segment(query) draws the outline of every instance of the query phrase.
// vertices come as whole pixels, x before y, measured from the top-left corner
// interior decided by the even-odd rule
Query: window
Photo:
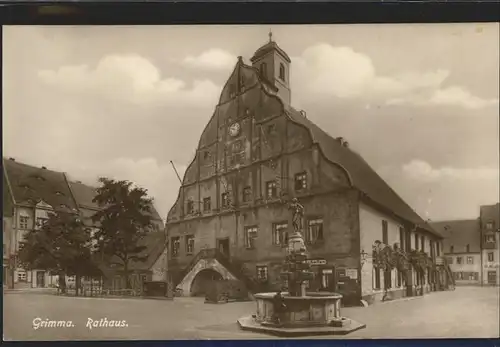
[[[470,246],[468,243],[466,246],[466,253],[469,253],[470,251]]]
[[[485,242],[495,242],[495,235],[486,235],[485,238]]]
[[[323,241],[323,220],[321,219],[312,219],[308,221],[308,226],[306,235],[306,239],[305,241],[310,244],[312,244],[318,242]]]
[[[171,247],[172,256],[174,257],[178,256],[180,248],[180,237],[172,237]]]
[[[283,64],[281,63],[280,62],[279,71],[279,78],[283,81],[285,81],[285,68]]]
[[[26,272],[18,272],[17,277],[19,282],[20,281],[26,281]]]
[[[421,238],[421,248],[422,252],[425,252],[425,236],[422,235]]]
[[[29,217],[27,216],[20,216],[19,221],[19,227],[22,229],[28,229],[28,225]]]
[[[44,226],[47,221],[47,218],[39,217],[37,218],[36,219],[36,224],[37,228],[40,228]]]
[[[187,213],[189,214],[193,214],[194,212],[194,204],[193,200],[189,199],[187,203]]]
[[[462,257],[457,257],[456,260],[456,264],[462,264],[462,259],[463,261]]]
[[[419,237],[416,233],[414,239],[415,243],[414,248],[416,250],[418,250],[419,246],[418,248],[419,242]]]
[[[478,276],[479,277],[477,272],[471,272],[469,273],[468,274],[468,279],[472,281],[474,280],[478,280]]]
[[[494,254],[493,252],[489,252],[487,256],[488,258],[488,262],[493,262],[494,260]]]
[[[256,226],[251,226],[253,227],[247,227],[245,230],[245,244],[246,248],[251,249],[253,249],[255,246],[254,241],[257,236],[257,234],[258,230]]]
[[[276,125],[274,124],[269,124],[267,127],[267,133],[270,135],[274,134],[276,129]]]
[[[186,249],[186,253],[189,254],[193,254],[194,250],[194,244],[195,240],[193,235],[189,235],[185,236]]]
[[[277,224],[273,224],[272,234],[273,238],[273,244],[275,245],[279,245],[286,246],[288,242],[288,235],[287,231],[288,225],[287,223],[275,223]]]
[[[374,289],[381,289],[380,272],[382,271],[376,266],[374,266]]]
[[[452,244],[450,247],[450,253],[454,253],[454,247]]]
[[[210,153],[209,151],[205,151],[203,155],[204,156],[204,160],[206,160],[210,159]]]
[[[262,63],[260,66],[260,74],[262,78],[266,78],[267,72],[267,65],[266,63]]]
[[[463,272],[455,272],[455,279],[458,280],[463,280]]]
[[[234,84],[230,84],[229,87],[229,94],[230,98],[233,98],[236,94],[236,92]]]
[[[266,266],[258,266],[256,267],[257,273],[257,279],[264,282],[268,280],[268,267]]]
[[[397,286],[400,287],[403,285],[403,279],[402,272],[400,270],[396,270],[397,274]]]
[[[386,220],[382,220],[382,243],[383,243],[387,245],[389,244],[388,237],[388,222]]]
[[[203,199],[203,206],[204,212],[207,212],[211,210],[211,198],[209,197]]]
[[[222,193],[221,196],[221,205],[224,209],[225,208],[229,207],[229,196],[227,192],[226,193]]]
[[[268,199],[275,198],[277,197],[277,186],[276,181],[270,181],[266,183],[266,195]]]
[[[295,190],[298,191],[302,190],[307,188],[307,174],[304,172],[295,175]]]
[[[467,264],[473,264],[473,257],[469,256],[467,258]]]
[[[488,230],[492,230],[494,226],[494,225],[493,221],[490,221],[486,223],[486,229]]]
[[[243,195],[242,200],[243,198],[243,202],[250,202],[252,197],[252,192],[251,187],[244,187],[242,195]]]

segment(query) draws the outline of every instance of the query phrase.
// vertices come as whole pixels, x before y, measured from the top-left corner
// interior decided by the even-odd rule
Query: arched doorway
[[[208,287],[209,289],[209,283],[212,281],[219,281],[223,279],[222,275],[218,272],[212,269],[204,269],[197,274],[193,280],[191,285],[190,296],[205,296],[205,292]]]

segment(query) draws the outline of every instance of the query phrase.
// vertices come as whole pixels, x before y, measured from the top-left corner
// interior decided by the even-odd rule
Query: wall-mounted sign
[[[324,259],[308,259],[305,261],[307,264],[314,265],[326,265],[327,263],[328,262]]]
[[[352,279],[357,279],[358,277],[358,273],[357,269],[346,269],[346,276]]]
[[[487,263],[483,266],[486,268],[499,268],[500,266],[500,264],[498,263]]]

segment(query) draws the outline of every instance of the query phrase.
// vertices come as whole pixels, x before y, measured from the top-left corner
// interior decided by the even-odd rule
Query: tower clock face
[[[239,123],[235,123],[231,125],[229,129],[229,134],[233,137],[237,136],[239,134],[240,130],[240,125]]]

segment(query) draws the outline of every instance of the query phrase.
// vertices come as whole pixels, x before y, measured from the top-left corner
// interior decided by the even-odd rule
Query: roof
[[[162,231],[160,232],[151,232],[146,234],[143,239],[139,240],[139,245],[146,246],[146,249],[141,252],[139,256],[147,256],[147,260],[145,262],[133,261],[129,262],[129,270],[134,271],[146,271],[150,269],[158,259],[163,252],[166,246],[166,234]],[[120,259],[114,255],[108,263],[112,262],[121,263]],[[103,263],[100,268],[106,268],[109,266]]]
[[[486,205],[480,206],[480,217],[483,223],[485,223],[489,221],[494,221],[495,223],[495,228],[500,228],[500,203],[496,203],[498,204],[490,205]]]
[[[449,252],[451,246],[453,246],[455,254],[456,253],[466,252],[466,246],[469,245],[469,252],[480,252],[480,224],[478,219],[473,219],[469,220],[454,220],[434,222],[431,224],[433,228],[441,233],[444,236],[443,245],[445,253]]]
[[[274,50],[278,52],[288,63],[292,63],[290,58],[285,51],[284,51],[278,46],[276,42],[275,42],[271,40],[270,41],[258,49],[250,60],[254,62],[268,53]]]
[[[98,204],[92,201],[97,193],[97,188],[89,185],[84,184],[80,182],[76,182],[70,181],[69,183],[73,194],[78,205],[81,210],[87,210],[83,213],[91,214],[91,210],[98,210],[99,208]],[[162,220],[156,209],[152,203],[150,209],[150,214],[153,220]]]
[[[308,129],[312,136],[313,142],[317,143],[321,150],[328,160],[341,166],[346,170],[353,186],[360,190],[364,195],[374,202],[393,212],[397,216],[439,237],[443,237],[436,231],[413,210],[370,166],[360,155],[349,148],[343,145],[324,131],[298,111],[287,105],[285,105],[286,110],[289,117],[292,121],[301,125]]]
[[[4,172],[9,183],[10,190],[15,203],[20,204],[36,205],[41,200],[52,206],[55,210],[71,212],[76,211],[76,205],[66,180],[64,173],[28,165],[9,159],[3,158]]]

